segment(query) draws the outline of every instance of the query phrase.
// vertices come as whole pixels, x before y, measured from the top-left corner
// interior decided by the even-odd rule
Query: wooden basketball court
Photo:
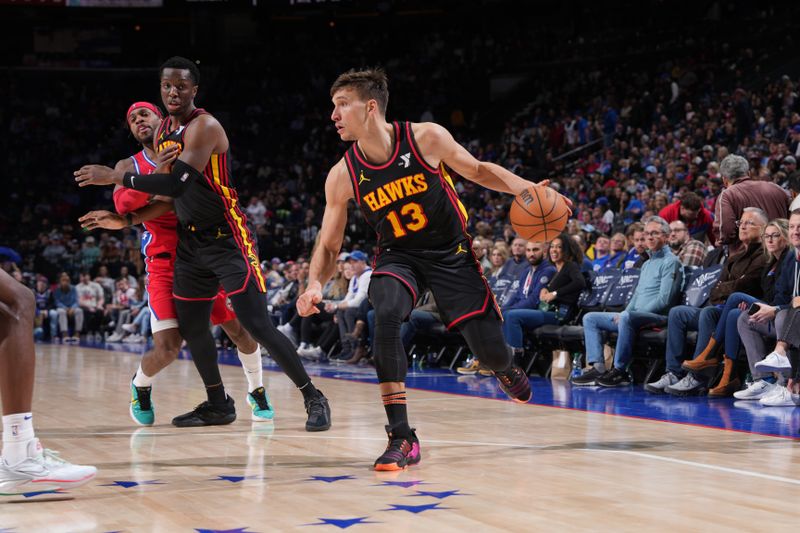
[[[376,473],[369,468],[385,446],[383,411],[375,384],[317,377],[314,382],[331,400],[334,427],[325,433],[307,433],[301,396],[281,372],[265,371],[265,382],[277,411],[275,424],[251,423],[244,397],[246,383],[240,367],[222,366],[223,377],[238,406],[239,420],[228,427],[177,429],[169,421],[205,399],[192,361],[180,360],[164,371],[155,384],[156,426],[136,427],[128,415],[129,383],[140,355],[75,346],[39,345],[34,410],[37,434],[47,447],[60,451],[70,461],[98,466],[98,477],[93,483],[65,494],[42,494],[0,499],[0,531],[239,531],[246,532],[300,530],[413,531],[741,530],[757,527],[775,531],[796,531],[800,514],[800,441],[790,439],[573,410],[418,390],[409,393],[409,411],[422,443],[422,463],[402,473]]]

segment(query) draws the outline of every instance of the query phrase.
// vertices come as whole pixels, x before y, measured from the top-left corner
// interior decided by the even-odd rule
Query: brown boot
[[[363,320],[357,320],[353,330],[347,334],[354,339],[359,339],[362,335],[364,331],[366,324]]]
[[[716,341],[712,336],[704,350],[693,359],[682,363],[682,368],[686,370],[697,372],[718,365],[720,361],[716,356]]]
[[[344,362],[347,364],[356,364],[363,358],[367,357],[367,352],[364,346],[358,345],[355,350],[353,356],[349,359]]]
[[[734,392],[738,390],[741,386],[740,380],[737,378],[730,380],[733,372],[734,362],[731,358],[724,357],[724,367],[723,374],[717,386],[709,390],[708,395],[710,397],[728,397],[732,396]]]

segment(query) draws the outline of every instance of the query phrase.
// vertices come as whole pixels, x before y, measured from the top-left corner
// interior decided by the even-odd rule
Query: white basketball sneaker
[[[61,459],[56,452],[42,447],[38,439],[32,439],[28,446],[29,457],[15,465],[10,465],[0,458],[0,496],[18,495],[33,492],[67,489],[78,487],[92,480],[96,475],[97,469],[92,466],[74,465]]]

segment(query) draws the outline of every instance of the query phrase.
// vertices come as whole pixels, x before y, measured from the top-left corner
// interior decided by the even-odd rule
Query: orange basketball
[[[510,212],[510,220],[515,231],[520,236],[531,241],[542,242],[549,242],[560,234],[566,226],[570,212],[567,204],[563,197],[550,187],[532,186],[514,198]]]

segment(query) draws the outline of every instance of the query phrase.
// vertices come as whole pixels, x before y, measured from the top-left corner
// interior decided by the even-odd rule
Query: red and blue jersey
[[[145,257],[154,257],[158,255],[167,253],[174,257],[177,241],[177,216],[171,211],[144,223],[145,231],[142,236],[142,252]],[[117,212],[122,215],[141,209],[150,203],[151,195],[140,191],[119,187],[114,192],[113,199]],[[157,166],[155,162],[150,159],[144,149],[130,157],[134,166],[134,172],[138,174],[150,174],[154,172]]]

